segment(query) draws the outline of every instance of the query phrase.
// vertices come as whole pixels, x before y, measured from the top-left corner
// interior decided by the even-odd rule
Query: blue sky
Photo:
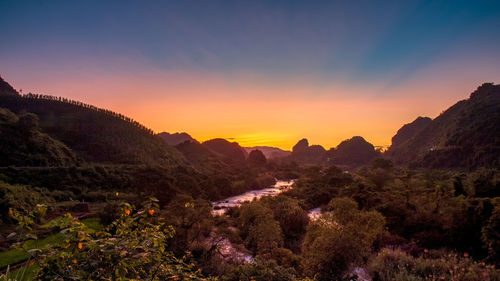
[[[219,84],[232,91],[222,95],[246,100],[249,96],[283,98],[298,87],[303,91],[293,94],[305,100],[329,97],[339,99],[360,98],[379,98],[410,95],[432,96],[432,88],[445,92],[448,99],[439,102],[440,107],[465,96],[481,82],[488,81],[498,82],[500,73],[500,1],[233,1],[58,1],[22,1],[0,0],[0,35],[0,74],[19,88],[35,91],[48,91],[54,94],[68,96],[139,115],[142,121],[161,131],[161,123],[150,122],[138,112],[110,100],[119,96],[117,88],[105,88],[103,79],[117,84],[130,83],[130,88],[145,84],[164,85],[136,96],[137,99],[155,100],[163,96],[178,100],[188,96],[210,99],[212,94],[221,92],[220,87],[211,89],[205,93],[198,91],[208,85]],[[194,81],[208,81],[198,88],[176,94],[183,85],[164,82],[173,73],[180,73],[186,85]],[[423,114],[435,114],[435,107],[422,107]],[[255,92],[233,90],[236,86],[247,88],[257,87]],[[395,117],[400,124],[415,113]],[[165,123],[165,130],[179,129]],[[416,92],[416,85],[427,85]],[[77,91],[84,85],[87,92]],[[100,85],[93,88],[84,83]],[[461,87],[464,92],[455,92]]]
[[[0,45],[0,56],[21,57],[26,53],[44,56],[48,60],[62,60],[74,57],[98,56],[116,56],[130,52],[137,53],[162,68],[195,68],[213,70],[228,74],[234,71],[249,71],[276,76],[311,72],[326,76],[345,75],[353,79],[383,79],[395,72],[401,72],[404,76],[443,55],[456,44],[465,44],[472,40],[480,44],[474,48],[500,46],[500,1],[385,1],[381,4],[376,1],[129,1],[1,1],[0,29],[4,43]]]

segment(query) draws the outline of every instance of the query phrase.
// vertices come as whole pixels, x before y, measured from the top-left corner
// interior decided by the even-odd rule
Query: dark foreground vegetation
[[[390,150],[384,154],[360,137],[355,137],[330,150],[300,141],[292,152],[279,158],[268,159],[258,150],[247,152],[237,144],[221,139],[200,143],[193,139],[171,145],[138,123],[121,115],[64,99],[37,95],[22,96],[1,79],[0,91],[0,269],[6,280],[172,280],[500,280],[500,190],[498,121],[500,111],[499,86],[485,84],[467,101],[463,101],[434,120],[421,119],[399,131]],[[211,202],[247,191],[272,186],[276,179],[296,179],[292,189],[275,197],[267,197],[229,209],[225,215],[213,216]],[[417,153],[409,160],[405,159],[410,151]],[[478,114],[479,109],[487,109],[489,114]]]

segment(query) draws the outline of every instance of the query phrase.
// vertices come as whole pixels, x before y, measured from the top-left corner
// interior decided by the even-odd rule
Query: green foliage
[[[283,235],[280,228],[279,223],[275,220],[270,219],[266,219],[261,221],[256,221],[250,225],[249,233],[246,239],[246,243],[247,247],[251,249],[255,249],[255,253],[263,255],[272,252],[272,250],[283,246]]]
[[[32,257],[32,252],[52,245],[57,245],[63,242],[65,236],[61,233],[53,233],[41,238],[34,236],[33,232],[29,233],[29,235],[24,235],[25,240],[22,240],[23,237],[16,233],[11,233],[21,241],[13,245],[12,249],[0,252],[0,269],[4,268],[9,265],[13,265],[27,260]],[[88,227],[89,231],[99,231],[103,229],[103,227],[96,218],[88,218],[81,221],[83,223]],[[62,217],[58,217],[43,225],[38,226],[41,229],[50,229],[58,226],[64,218]],[[23,218],[20,220],[25,220],[28,218]],[[35,238],[39,239],[34,240]]]
[[[27,260],[32,256],[31,252],[36,252],[36,249],[42,249],[48,246],[60,244],[64,238],[63,234],[57,233],[53,234],[38,240],[36,244],[34,240],[29,240],[16,245],[11,249],[6,251],[0,252],[0,269],[5,267],[9,265],[13,265]]]
[[[29,281],[34,280],[36,272],[39,268],[38,265],[34,264],[30,265],[31,264],[28,264],[14,270],[11,270],[7,269],[4,275],[0,274],[0,281]]]
[[[323,168],[319,167],[310,167],[309,171],[305,171],[303,176],[298,180],[296,182],[293,189],[286,193],[287,195],[303,202],[307,209],[311,209],[328,203],[333,197],[337,196],[342,189],[350,185],[354,180],[352,175],[344,172],[336,166],[332,166],[325,168]]]
[[[498,170],[492,169],[479,169],[471,174],[467,180],[471,183],[473,187],[475,196],[478,197],[500,197],[500,176]]]
[[[124,164],[172,165],[185,164],[185,160],[180,153],[157,136],[153,135],[152,131],[132,119],[116,113],[79,102],[45,95],[30,94],[23,96],[12,96],[0,98],[0,106],[17,113],[24,110],[36,114],[39,119],[40,130],[63,143],[80,157],[89,162]]]
[[[488,251],[488,256],[489,260],[494,261],[492,262],[500,263],[500,203],[495,207],[491,216],[485,225],[482,230],[482,240],[484,244]]]
[[[238,225],[240,228],[247,247],[256,253],[261,254],[268,254],[274,249],[283,246],[283,236],[279,222],[274,219],[272,210],[260,202],[251,203],[242,205],[239,210],[238,221]]]
[[[211,214],[212,208],[208,201],[200,199],[194,199],[190,196],[180,194],[162,211],[163,216],[165,217],[166,223],[174,227],[176,234],[175,239],[170,244],[169,248],[173,250],[175,253],[184,254],[187,250],[191,250],[197,242],[202,240],[209,236],[210,233],[214,224],[214,219]]]
[[[386,218],[388,229],[392,234],[406,239],[408,243],[417,243],[419,247],[432,248],[446,247],[461,252],[467,252],[477,258],[483,258],[487,255],[486,248],[481,239],[481,230],[491,215],[493,208],[492,199],[474,197],[474,183],[485,174],[483,170],[479,170],[473,173],[464,174],[460,172],[432,170],[402,170],[395,168],[391,170],[384,170],[371,166],[361,170],[351,185],[341,190],[339,194],[354,198],[363,209],[376,209]],[[456,197],[457,178],[461,179],[461,187],[465,194],[460,194]],[[495,172],[490,171],[489,184],[494,186]],[[386,177],[387,180],[377,183],[376,179]]]
[[[274,217],[280,224],[280,226],[286,236],[296,237],[300,235],[305,232],[305,229],[309,220],[306,211],[299,205],[299,201],[289,197],[281,196],[274,197],[263,198],[262,203],[268,206],[272,210]]]
[[[307,231],[303,245],[304,265],[305,272],[310,276],[314,276],[318,280],[340,280],[347,277],[346,275],[351,266],[360,262],[371,254],[371,247],[376,238],[383,232],[385,220],[382,215],[375,211],[359,211],[356,202],[346,198],[335,198],[329,204],[329,208],[332,209],[332,213],[326,213],[308,226]]]
[[[166,241],[174,236],[173,228],[164,224],[158,215],[159,211],[157,201],[153,200],[145,202],[142,209],[136,210],[129,204],[122,204],[122,215],[104,231],[89,231],[88,227],[68,214],[60,225],[65,238],[61,244],[45,250],[39,255],[40,270],[38,271],[37,280],[127,280],[132,279],[149,280],[184,279],[202,279],[191,268],[166,250]]]
[[[424,126],[410,138],[401,144],[390,148],[388,154],[399,164],[409,164],[414,167],[439,168],[459,168],[471,170],[481,167],[498,168],[500,164],[500,140],[497,135],[500,130],[500,85],[483,85],[470,95],[469,99],[460,101],[448,109]]]
[[[465,281],[488,280],[500,280],[500,271],[496,269],[492,266],[476,262],[466,255],[462,257],[455,254],[447,254],[435,257],[428,254],[416,258],[398,250],[383,249],[369,264],[369,270],[374,279],[382,281],[431,280],[461,280]]]
[[[0,132],[2,137],[0,139],[0,166],[9,166],[13,165],[22,166],[63,166],[80,164],[74,153],[65,145],[59,141],[45,134],[43,134],[38,126],[38,117],[31,113],[22,113],[17,116],[6,109],[0,109]]]
[[[257,258],[255,263],[241,265],[237,267],[231,272],[220,279],[227,281],[249,281],[256,280],[279,281],[296,280],[295,273],[293,269],[283,267],[278,265],[275,261],[271,260],[266,260]]]
[[[12,221],[8,212],[10,208],[15,208],[21,212],[28,212],[32,210],[37,204],[48,203],[54,202],[50,195],[48,191],[40,188],[36,188],[19,185],[13,185],[0,181],[0,220],[5,222]]]

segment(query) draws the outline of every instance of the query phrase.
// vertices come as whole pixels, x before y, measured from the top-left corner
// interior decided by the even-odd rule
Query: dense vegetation
[[[301,139],[289,155],[268,160],[264,152],[255,149],[247,151],[236,143],[218,139],[201,143],[189,139],[172,146],[136,122],[121,115],[64,99],[36,95],[22,96],[1,79],[0,84],[0,270],[11,278],[22,275],[18,280],[194,280],[356,280],[368,275],[375,280],[500,280],[500,175],[498,168],[498,126],[498,86],[485,84],[467,101],[461,102],[432,121],[425,119],[401,128],[389,153],[383,155],[361,137],[353,137],[330,151]],[[211,202],[247,191],[271,186],[278,179],[295,179],[293,188],[275,197],[267,197],[228,209],[225,215],[213,216]],[[429,139],[436,140],[431,132],[444,138],[436,150],[415,149],[417,162],[404,160],[399,153]],[[443,151],[454,150],[453,159]],[[442,161],[452,161],[447,165],[436,165]],[[438,166],[448,169],[429,169]]]
[[[458,102],[423,127],[416,135],[389,149],[388,154],[397,163],[410,163],[413,167],[475,169],[479,167],[500,167],[500,139],[498,135],[500,128],[500,85],[495,85],[491,83],[485,83],[470,95],[469,99]]]

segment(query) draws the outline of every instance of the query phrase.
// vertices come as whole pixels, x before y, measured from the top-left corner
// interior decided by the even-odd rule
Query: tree
[[[371,252],[371,247],[377,236],[383,232],[385,221],[383,216],[379,213],[375,211],[359,211],[356,201],[346,198],[334,198],[329,204],[329,208],[334,211],[324,214],[308,226],[303,246],[304,264],[305,272],[318,280],[341,280],[347,277],[349,268],[359,262],[364,258],[368,256]]]
[[[300,207],[298,200],[289,197],[283,196],[279,196],[275,197],[268,197],[262,199],[262,203],[266,204],[272,211],[275,219],[279,222],[281,228],[286,238],[287,237],[296,238],[304,234],[305,232],[308,221],[309,221],[308,216],[306,211]]]
[[[483,227],[482,232],[482,239],[484,244],[488,251],[488,258],[493,261],[500,262],[500,206],[496,206],[490,218],[489,219],[487,224]]]
[[[254,250],[255,253],[260,254],[268,254],[274,249],[283,246],[283,235],[279,223],[273,218],[273,214],[271,210],[261,202],[255,202],[248,204],[244,204],[240,209],[238,220],[242,233],[245,238],[245,241],[248,248]]]

